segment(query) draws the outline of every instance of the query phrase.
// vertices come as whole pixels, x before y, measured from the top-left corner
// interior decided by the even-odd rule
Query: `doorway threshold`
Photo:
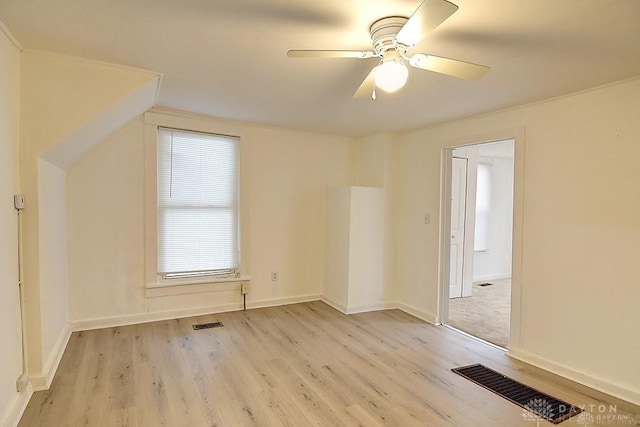
[[[456,328],[453,326],[443,323],[441,323],[441,326],[475,340],[502,351],[506,353],[508,352],[508,348],[497,345],[481,338]]]

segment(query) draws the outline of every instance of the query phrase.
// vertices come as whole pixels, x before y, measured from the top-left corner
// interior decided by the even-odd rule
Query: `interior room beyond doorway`
[[[453,150],[451,189],[451,236],[449,306],[446,324],[484,340],[505,348],[509,346],[510,321],[513,219],[514,152],[514,140],[507,140],[461,147]]]

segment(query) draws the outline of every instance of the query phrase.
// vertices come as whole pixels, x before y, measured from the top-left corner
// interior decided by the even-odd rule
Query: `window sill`
[[[159,283],[155,285],[148,285],[146,288],[146,297],[150,298],[177,295],[201,293],[206,292],[229,291],[239,291],[243,283],[248,283],[251,277],[245,276],[239,277],[228,277],[203,281],[192,281],[175,279],[175,282],[169,283]]]

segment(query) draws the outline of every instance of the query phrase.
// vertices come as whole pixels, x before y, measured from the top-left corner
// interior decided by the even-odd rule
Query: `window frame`
[[[226,290],[225,284],[234,285],[238,282],[245,282],[250,279],[247,273],[249,263],[244,249],[246,241],[243,231],[244,213],[242,207],[244,196],[242,167],[242,158],[243,146],[249,136],[246,127],[236,123],[219,120],[204,116],[161,109],[153,109],[144,114],[144,172],[145,192],[144,203],[145,235],[145,281],[146,297],[152,297],[213,291]],[[237,272],[227,275],[213,275],[164,279],[158,274],[157,209],[157,145],[159,128],[167,128],[202,133],[230,136],[238,138],[238,237],[239,267]]]
[[[207,132],[199,132],[188,130],[164,127],[158,127],[157,150],[160,150],[160,132],[166,132],[180,134],[191,134],[195,137],[201,136],[225,139],[228,142],[232,142],[235,156],[232,158],[234,163],[235,177],[234,202],[224,206],[202,205],[185,205],[184,202],[180,203],[167,203],[167,199],[160,197],[165,203],[157,203],[157,222],[162,217],[161,212],[167,213],[173,210],[180,210],[186,208],[208,211],[212,209],[217,210],[225,210],[230,211],[235,214],[232,227],[235,241],[235,262],[232,267],[206,270],[174,271],[158,271],[159,283],[176,283],[176,280],[197,281],[202,281],[215,280],[216,278],[233,277],[239,277],[239,268],[241,260],[240,253],[239,218],[239,142],[239,138],[235,136],[215,134]],[[157,194],[161,192],[159,187],[161,184],[157,180]],[[156,229],[158,233],[157,237],[161,241],[160,229]],[[157,256],[161,259],[159,251]]]

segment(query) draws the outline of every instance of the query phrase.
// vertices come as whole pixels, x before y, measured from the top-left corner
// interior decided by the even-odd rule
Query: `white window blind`
[[[489,241],[490,229],[489,222],[491,210],[491,164],[479,163],[477,169],[476,209],[474,244],[474,251],[485,251],[489,250]]]
[[[173,278],[236,273],[239,268],[239,191],[238,138],[164,128],[159,128],[158,133],[157,221],[158,225],[158,273],[164,278]]]

